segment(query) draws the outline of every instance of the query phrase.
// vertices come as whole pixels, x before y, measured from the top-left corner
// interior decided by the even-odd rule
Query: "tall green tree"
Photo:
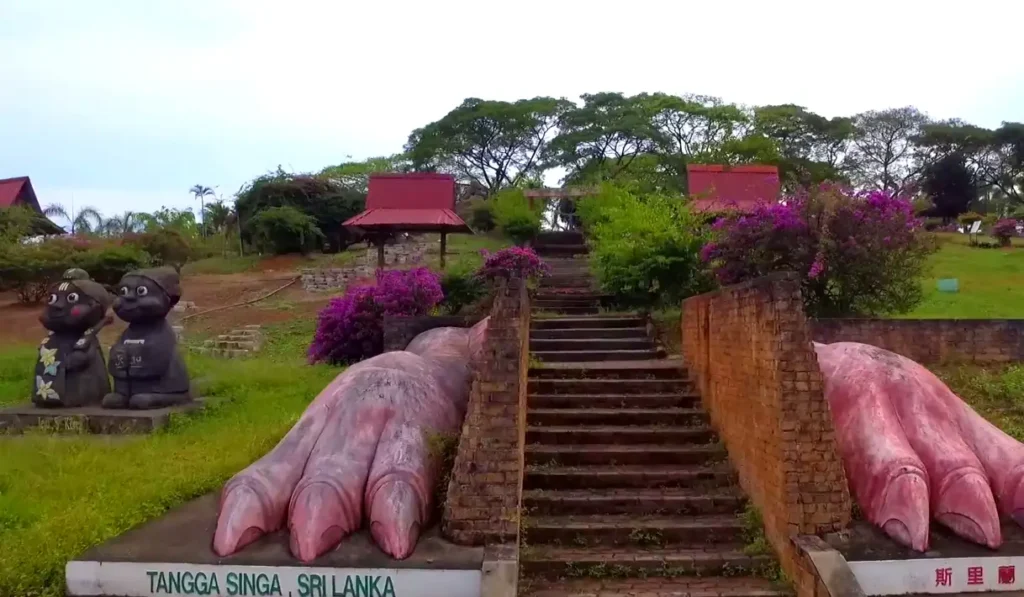
[[[801,185],[829,180],[843,180],[852,165],[851,161],[850,148],[854,130],[852,119],[843,117],[826,118],[795,104],[761,106],[754,108],[753,131],[774,143],[778,154],[778,164],[782,180],[793,181]]]
[[[914,141],[919,146],[921,154],[928,163],[935,163],[950,155],[963,155],[966,166],[972,171],[977,188],[987,191],[992,190],[1009,202],[1024,205],[1024,124],[1005,122],[997,129],[991,130],[969,124],[957,119],[926,124]]]
[[[360,193],[365,196],[368,192],[369,178],[371,174],[407,172],[411,170],[411,164],[407,155],[403,154],[397,154],[389,156],[372,157],[361,161],[347,161],[333,166],[325,167],[318,176],[336,181],[347,189]]]
[[[73,213],[60,204],[51,204],[42,209],[43,214],[47,217],[62,217],[70,222],[71,234],[95,234],[100,232],[102,228],[104,220],[102,214],[96,209],[92,207],[84,207]]]
[[[652,112],[651,123],[656,134],[656,142],[659,153],[683,157],[686,162],[711,163],[721,159],[723,144],[741,135],[749,119],[743,110],[732,104],[727,104],[717,97],[689,94],[678,96],[656,93],[646,98]]]
[[[978,197],[974,172],[970,169],[964,156],[958,153],[951,153],[925,167],[922,177],[921,189],[930,199],[934,207],[925,213],[931,216],[952,219],[968,211],[970,206]]]
[[[541,159],[561,117],[573,105],[566,100],[542,97],[513,102],[495,101],[470,98],[439,120],[414,131],[410,136],[405,148],[414,169],[439,171],[452,173],[462,182],[476,182],[491,193],[506,187],[517,186],[534,177],[541,171]]]
[[[221,200],[206,204],[203,219],[209,231],[217,233],[224,232],[229,222],[232,212],[232,207],[226,204]]]
[[[853,121],[851,180],[860,186],[881,189],[897,193],[907,192],[917,180],[926,164],[917,151],[918,147],[914,141],[929,121],[926,115],[911,106],[886,110],[865,112],[854,116]]]
[[[604,92],[582,95],[583,104],[564,113],[559,123],[559,133],[550,143],[549,165],[565,167],[568,171],[567,181],[591,180],[595,179],[612,180],[623,174],[638,157],[649,154],[655,154],[658,146],[659,134],[653,122],[656,105],[649,95],[626,96],[621,93]]]
[[[213,188],[197,184],[189,190],[200,203],[200,212],[201,216],[206,214],[205,203],[206,198],[214,196],[215,192]],[[205,218],[201,225],[201,234],[205,237]]]

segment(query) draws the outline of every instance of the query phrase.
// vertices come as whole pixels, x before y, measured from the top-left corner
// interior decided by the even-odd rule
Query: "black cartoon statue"
[[[89,279],[88,274],[78,268],[66,271],[62,280],[51,289],[46,307],[39,319],[50,334],[41,343],[35,369],[35,379],[32,400],[38,407],[75,407],[99,404],[111,388],[97,335],[101,328],[113,320],[108,311],[114,298],[102,285]]]
[[[179,276],[173,268],[165,267],[131,272],[123,277],[116,288],[117,296],[114,302],[114,312],[130,325],[109,352],[109,370],[114,380],[114,390],[103,399],[103,408],[155,409],[185,403],[191,400],[189,377],[183,360],[178,352],[175,333],[165,318],[180,298]]]

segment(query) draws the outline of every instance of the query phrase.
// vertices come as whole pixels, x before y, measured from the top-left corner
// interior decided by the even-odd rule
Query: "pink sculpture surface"
[[[365,513],[373,539],[383,551],[400,560],[410,555],[429,516],[439,466],[438,455],[431,452],[428,439],[435,433],[458,433],[463,421],[471,383],[471,360],[482,351],[487,319],[472,328],[437,328],[416,336],[404,350],[382,354],[347,368],[321,392],[275,448],[228,481],[223,489],[213,549],[220,556],[232,554],[263,535],[281,529],[287,520],[291,553],[307,563],[337,545],[345,536],[362,527]]]
[[[1024,526],[1024,446],[984,419],[927,369],[912,360],[880,348],[859,343],[841,342],[815,346],[835,426],[837,442],[854,496],[868,520],[880,527],[893,539],[916,550],[925,552],[929,544],[929,522],[931,517],[960,536],[993,549],[1001,546],[1000,512]]]

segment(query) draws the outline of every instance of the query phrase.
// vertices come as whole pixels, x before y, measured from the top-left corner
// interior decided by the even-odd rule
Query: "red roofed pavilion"
[[[426,173],[384,174],[374,174],[370,176],[365,211],[344,222],[344,226],[365,231],[374,237],[378,250],[378,268],[384,267],[384,242],[387,236],[396,232],[435,232],[441,235],[440,259],[443,268],[445,261],[446,237],[448,233],[472,233],[472,229],[454,212],[456,187],[454,177],[448,174]]]
[[[687,172],[689,193],[693,198],[692,207],[695,212],[717,212],[733,210],[750,211],[756,204],[765,202],[773,203],[778,200],[781,186],[777,167],[762,165],[730,166],[722,165],[687,165]]]
[[[42,234],[64,234],[64,229],[47,219],[43,212],[33,188],[29,177],[23,176],[14,178],[0,179],[0,210],[16,206],[26,206],[40,216],[35,226],[35,233]]]

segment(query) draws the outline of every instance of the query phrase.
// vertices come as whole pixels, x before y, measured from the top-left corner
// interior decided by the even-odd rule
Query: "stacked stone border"
[[[945,363],[965,363],[985,365],[1024,361],[1024,319],[939,319],[905,320],[852,318],[848,319],[819,319],[811,322],[813,340],[821,343],[858,342],[874,345],[897,353],[925,365]]]
[[[400,317],[385,316],[383,323],[383,346],[384,352],[404,350],[415,336],[427,331],[440,327],[471,327],[480,321],[483,317],[453,316],[434,316]]]
[[[852,503],[837,447],[831,414],[823,390],[822,378],[811,342],[811,327],[804,313],[799,279],[792,273],[781,273],[686,299],[682,305],[681,329],[684,361],[699,389],[703,401],[737,471],[742,488],[762,514],[766,536],[779,557],[780,564],[800,596],[815,596],[821,579],[793,540],[800,535],[815,535],[842,530],[850,523]]]

